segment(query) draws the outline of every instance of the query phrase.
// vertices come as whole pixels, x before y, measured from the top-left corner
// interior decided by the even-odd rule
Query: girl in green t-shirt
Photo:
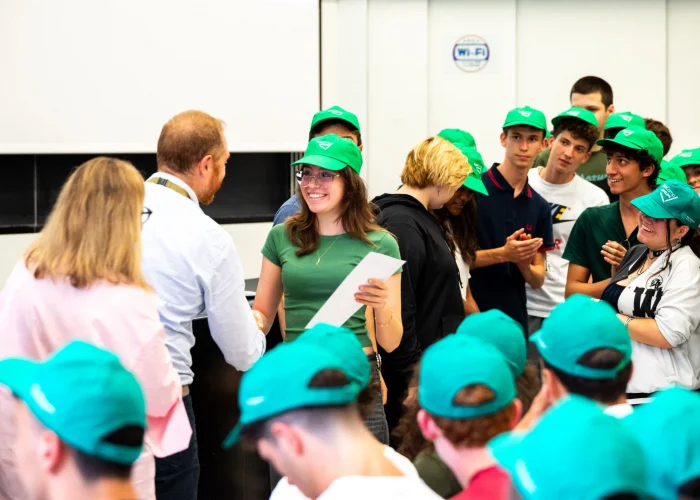
[[[262,250],[263,260],[253,311],[260,327],[266,333],[270,330],[280,301],[284,295],[285,341],[291,341],[303,333],[308,323],[357,264],[371,251],[399,258],[398,244],[392,235],[376,225],[373,213],[368,202],[365,184],[359,175],[362,163],[361,150],[350,140],[331,134],[311,139],[303,158],[293,164],[302,166],[298,173],[300,212],[271,230]],[[368,355],[375,356],[374,338],[389,353],[399,345],[403,332],[401,317],[401,273],[396,273],[386,281],[372,280],[357,291],[354,299],[363,306],[344,325],[356,334]]]

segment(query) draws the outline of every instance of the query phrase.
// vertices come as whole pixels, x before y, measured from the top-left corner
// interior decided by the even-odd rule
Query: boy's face
[[[523,169],[530,169],[532,166],[538,154],[542,151],[545,146],[545,142],[544,138],[545,132],[528,126],[515,126],[508,129],[505,133],[501,133],[501,144],[506,150],[505,156],[516,168]]]
[[[700,165],[690,165],[683,168],[687,178],[689,184],[695,191],[700,196]]]
[[[571,94],[570,104],[590,111],[595,115],[598,122],[599,131],[603,131],[606,122],[610,114],[614,113],[614,104],[606,108],[606,107],[602,100],[602,96],[600,92],[596,92],[591,94],[583,94],[575,93]]]
[[[574,138],[572,134],[567,130],[563,130],[551,143],[551,152],[547,166],[562,174],[574,174],[581,164],[587,161],[590,157],[590,146],[586,141]]]
[[[633,191],[639,187],[642,183],[648,183],[647,179],[653,172],[653,167],[648,167],[643,173],[640,169],[640,166],[638,162],[627,157],[622,152],[615,152],[613,155],[608,157],[606,172],[611,193],[617,195]]]

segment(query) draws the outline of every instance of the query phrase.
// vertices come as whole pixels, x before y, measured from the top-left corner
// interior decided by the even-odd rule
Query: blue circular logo
[[[483,38],[475,35],[468,35],[459,39],[453,46],[453,59],[458,68],[466,72],[476,72],[482,69],[488,62],[490,55],[489,46]]]

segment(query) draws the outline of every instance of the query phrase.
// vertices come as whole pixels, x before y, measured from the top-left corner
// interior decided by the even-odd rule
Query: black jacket
[[[441,227],[433,215],[419,202],[411,196],[402,194],[384,194],[372,200],[379,209],[377,215],[378,223],[397,238],[402,259],[406,261],[403,268],[401,283],[403,337],[400,346],[393,352],[383,357],[396,369],[405,368],[409,377],[413,364],[419,360],[423,350],[448,334],[454,333],[465,316],[459,281],[459,272],[454,257],[449,248]]]

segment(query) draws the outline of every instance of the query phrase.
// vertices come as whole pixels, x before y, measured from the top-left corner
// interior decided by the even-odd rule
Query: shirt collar
[[[487,174],[490,179],[497,188],[502,191],[514,191],[513,187],[510,185],[497,168],[501,163],[495,163],[488,169]],[[526,183],[519,197],[525,194],[528,198],[532,198],[532,191],[530,187],[527,178]]]
[[[152,178],[162,178],[174,183],[185,190],[193,201],[199,204],[198,198],[190,186],[185,182],[181,179],[171,174],[164,172],[155,172],[148,180]]]

